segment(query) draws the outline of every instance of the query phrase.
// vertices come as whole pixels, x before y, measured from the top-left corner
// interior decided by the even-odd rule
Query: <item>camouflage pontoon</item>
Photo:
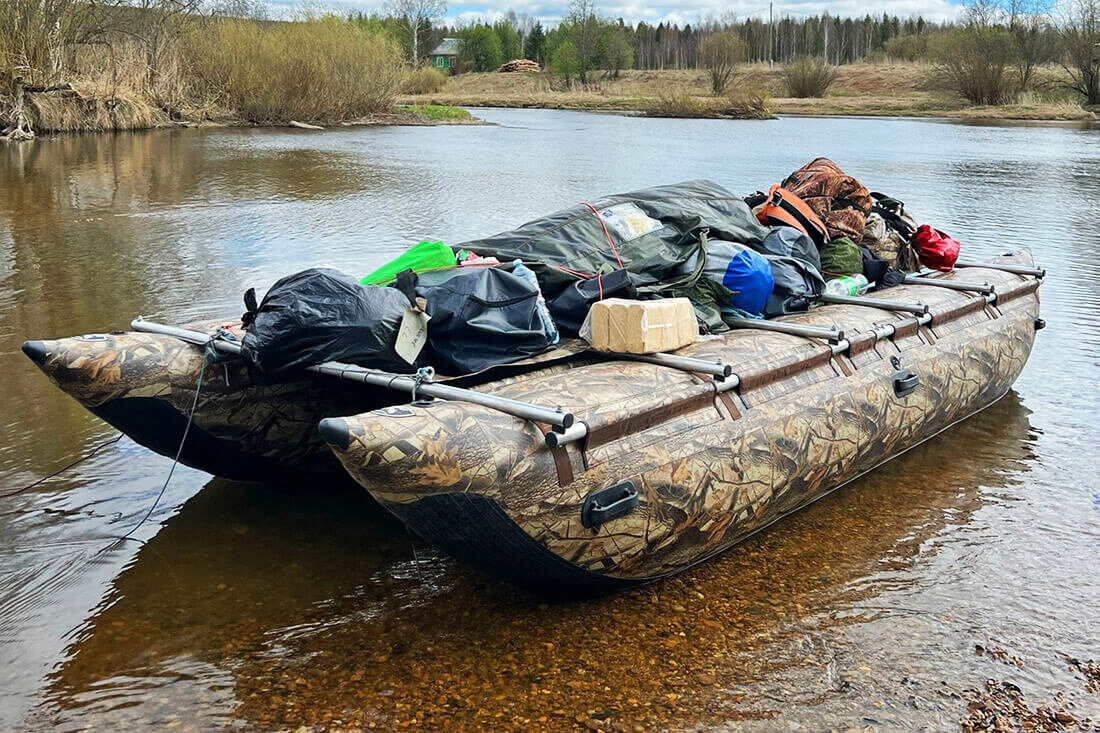
[[[992,404],[1008,391],[1028,358],[1039,327],[1038,275],[1026,253],[997,259],[999,264],[958,270],[869,295],[883,305],[830,304],[777,322],[812,327],[805,333],[828,334],[823,328],[842,327],[831,339],[765,331],[775,320],[703,340],[676,353],[732,367],[728,379],[633,360],[567,363],[482,385],[478,391],[567,410],[578,422],[562,431],[489,408],[454,400],[395,406],[321,422],[321,431],[352,476],[413,531],[450,554],[494,574],[527,583],[554,583],[553,587],[629,585],[667,576],[709,557]]]
[[[23,343],[23,350],[59,388],[79,401],[84,407],[140,444],[169,458],[179,453],[181,463],[219,476],[241,481],[274,480],[320,474],[343,475],[343,471],[316,429],[319,421],[326,417],[354,414],[395,403],[401,395],[299,373],[293,378],[268,379],[236,358],[204,366],[205,347],[166,333],[127,331]],[[574,341],[540,355],[457,381],[474,383],[539,367],[545,362],[570,357],[586,348],[583,343]],[[208,339],[221,331],[242,337],[239,323],[203,322],[189,325],[182,333],[197,333]],[[181,445],[189,415],[192,419],[185,442]]]

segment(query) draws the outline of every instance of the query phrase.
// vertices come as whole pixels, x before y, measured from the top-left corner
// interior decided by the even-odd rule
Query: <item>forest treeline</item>
[[[625,69],[650,70],[707,68],[707,40],[716,37],[736,41],[738,62],[772,62],[786,65],[815,58],[829,66],[865,61],[926,62],[936,66],[936,75],[943,87],[976,104],[1004,104],[1035,85],[1035,70],[1050,63],[1060,66],[1067,81],[1062,85],[1090,105],[1100,104],[1100,0],[1066,0],[1055,13],[1027,3],[1033,0],[972,0],[957,22],[932,22],[918,16],[904,18],[888,15],[841,18],[828,15],[796,17],[751,18],[705,22],[695,25],[628,23],[601,15],[593,0],[572,0],[568,15],[552,28],[511,11],[493,24],[433,25],[424,18],[416,54],[406,44],[406,51],[413,59],[423,59],[444,36],[460,39],[459,71],[492,71],[505,61],[522,57],[539,62],[566,81],[588,82],[594,74],[615,78]],[[394,38],[408,40],[408,34],[399,32],[409,19],[356,15],[353,21],[394,33]],[[404,0],[408,2],[440,2],[436,0]]]
[[[640,70],[699,69],[699,51],[703,40],[714,33],[729,31],[744,41],[750,62],[771,61],[782,63],[807,56],[826,58],[832,65],[890,58],[911,61],[929,57],[927,38],[951,29],[956,24],[931,22],[919,16],[904,18],[888,15],[840,18],[834,16],[778,17],[770,25],[766,17],[729,21],[709,21],[693,25],[639,23],[631,25],[620,19],[603,19],[593,13],[600,26],[600,45],[606,47],[614,36],[620,36],[632,50],[632,68]],[[419,56],[424,59],[443,37],[461,38],[468,46],[470,71],[488,71],[491,64],[522,57],[547,65],[557,44],[576,35],[576,26],[584,24],[580,17],[570,16],[552,28],[513,12],[493,23],[427,26]],[[386,27],[385,17],[354,14],[354,21]],[[392,23],[394,36],[402,35],[400,23]]]

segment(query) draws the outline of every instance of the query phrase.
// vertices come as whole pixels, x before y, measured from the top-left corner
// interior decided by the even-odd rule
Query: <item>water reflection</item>
[[[214,481],[182,507],[113,582],[111,592],[69,650],[69,659],[53,677],[43,721],[128,726],[175,721],[198,725],[236,716],[263,728],[336,721],[391,727],[410,718],[435,726],[499,723],[561,726],[579,716],[646,726],[773,718],[779,700],[825,722],[846,720],[852,685],[873,685],[875,676],[911,675],[909,694],[922,697],[920,719],[933,726],[958,718],[959,701],[938,699],[918,668],[904,658],[921,650],[894,648],[894,658],[861,659],[869,650],[854,647],[841,629],[871,622],[943,624],[934,608],[897,608],[888,597],[926,582],[912,567],[935,562],[937,538],[950,526],[965,525],[986,499],[1023,480],[1034,444],[1027,411],[1013,392],[989,410],[760,536],[673,581],[588,602],[543,604],[427,552],[414,562],[410,540],[359,493],[328,495]],[[949,676],[954,684],[985,678],[980,663],[963,658]],[[893,699],[878,721],[915,722],[913,709]],[[944,463],[958,440],[977,447],[972,461]],[[134,679],[146,681],[139,694],[133,691]]]
[[[0,306],[5,317],[0,322],[0,370],[14,380],[15,393],[30,396],[43,392],[44,380],[25,366],[16,346],[26,337],[50,337],[124,327],[134,315],[171,311],[190,318],[233,315],[240,310],[239,297],[262,260],[273,260],[266,247],[276,240],[291,257],[300,254],[286,244],[303,233],[286,229],[294,214],[271,218],[267,209],[308,203],[317,227],[326,219],[323,202],[384,191],[386,196],[397,195],[414,184],[401,167],[376,165],[348,152],[252,143],[247,130],[224,136],[211,146],[203,135],[184,133],[135,133],[112,136],[68,136],[29,146],[7,146],[0,157],[0,262]],[[0,405],[0,466],[14,464],[41,476],[59,458],[83,452],[88,440],[105,436],[71,400],[34,400]],[[276,275],[263,275],[250,282],[263,286]],[[19,457],[3,458],[18,445]]]
[[[1100,133],[1064,127],[950,125],[909,120],[793,119],[769,122],[658,120],[550,111],[486,110],[495,127],[335,130],[313,135],[273,130],[190,131],[71,137],[0,149],[0,368],[15,399],[0,399],[0,494],[41,477],[112,434],[46,381],[17,350],[22,340],[123,327],[137,312],[175,321],[237,314],[242,290],[318,263],[361,274],[421,238],[461,241],[612,191],[707,176],[741,193],[765,186],[822,153],[958,237],[973,260],[1026,244],[1051,274],[1041,293],[1048,325],[1012,395],[975,418],[719,558],[669,582],[593,602],[547,606],[420,549],[416,563],[404,532],[376,514],[362,493],[335,494],[325,486],[241,487],[181,469],[137,541],[102,552],[152,506],[169,463],[123,440],[72,473],[0,503],[0,727],[168,725],[282,727],[336,720],[391,726],[420,714],[435,724],[563,728],[599,718],[654,728],[725,722],[732,727],[951,727],[963,706],[956,693],[989,677],[1012,677],[1037,705],[1057,691],[1080,691],[1056,651],[1096,659],[1100,498],[1090,446],[1100,439],[1095,373],[1100,357]],[[972,652],[976,644],[1004,647],[1026,663],[1011,669]],[[1096,696],[1078,700],[1077,714],[1100,718]]]

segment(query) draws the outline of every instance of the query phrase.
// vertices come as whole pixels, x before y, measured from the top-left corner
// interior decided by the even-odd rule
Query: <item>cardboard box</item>
[[[674,298],[645,301],[611,298],[593,304],[590,314],[591,334],[591,345],[596,350],[609,352],[642,354],[671,351],[695,342],[698,331],[694,308],[687,298]]]

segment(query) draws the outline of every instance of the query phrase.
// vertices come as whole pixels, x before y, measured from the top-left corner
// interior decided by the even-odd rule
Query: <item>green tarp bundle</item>
[[[759,223],[742,199],[712,181],[698,180],[605,197],[587,204],[580,204],[525,224],[517,229],[455,246],[508,262],[519,259],[536,272],[545,296],[548,300],[575,281],[621,268],[629,271],[630,279],[643,297],[688,297],[694,303],[698,318],[712,331],[727,330],[720,314],[720,304],[729,301],[730,293],[722,285],[702,276],[705,256],[698,257],[696,270],[684,275],[682,265],[701,251],[700,232],[709,230],[709,237],[740,243],[758,250],[769,228]]]
[[[411,269],[416,272],[421,272],[456,266],[456,260],[454,252],[441,241],[421,241],[399,256],[361,279],[360,283],[365,285],[369,284],[378,285],[385,284],[395,279],[398,273]]]

